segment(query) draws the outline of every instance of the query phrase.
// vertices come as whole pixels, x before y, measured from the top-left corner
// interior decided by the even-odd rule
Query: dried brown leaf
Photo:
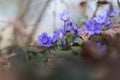
[[[105,0],[98,0],[97,3],[97,5],[104,5],[109,4],[109,2]]]

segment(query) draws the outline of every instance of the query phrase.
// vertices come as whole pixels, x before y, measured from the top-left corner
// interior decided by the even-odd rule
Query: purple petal
[[[68,13],[68,10],[64,10],[66,11],[63,11],[63,13],[59,14],[59,18],[64,21],[70,20],[69,16],[68,15],[69,11]]]
[[[92,35],[96,32],[92,31],[87,32],[91,35]]]
[[[97,42],[96,45],[99,47],[101,47],[101,42]]]
[[[100,49],[102,50],[100,51],[106,51],[107,47],[103,45]]]

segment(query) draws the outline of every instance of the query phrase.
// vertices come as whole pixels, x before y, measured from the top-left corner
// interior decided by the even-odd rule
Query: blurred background
[[[41,35],[42,32],[47,32],[51,37],[54,31],[60,28],[63,22],[59,19],[58,15],[64,11],[64,10],[68,10],[69,11],[69,15],[72,21],[73,22],[79,25],[80,25],[86,21],[86,19],[90,19],[94,17],[96,15],[103,14],[106,9],[110,7],[112,7],[116,8],[120,10],[120,0],[0,0],[0,80],[120,80],[120,45],[120,34],[119,36],[120,30],[120,15],[116,17],[112,18],[112,23],[113,21],[114,28],[106,31],[102,34],[105,34],[105,43],[109,49],[105,52],[100,52],[96,43],[86,41],[86,44],[82,46],[80,44],[80,48],[75,49],[79,54],[75,55],[75,52],[73,56],[73,51],[72,50],[72,55],[69,50],[64,52],[58,51],[57,53],[57,51],[52,54],[45,47],[38,45],[37,40],[38,35]],[[82,35],[86,37],[84,38],[89,38],[89,35]],[[78,52],[81,51],[82,49],[82,52]]]
[[[116,7],[114,8],[119,8],[119,0],[0,0],[0,50],[4,49],[5,48],[14,44],[15,45],[21,45],[25,46],[35,43],[36,40],[37,42],[37,36],[41,34],[42,32],[46,32],[50,35],[52,35],[52,32],[61,27],[61,25],[62,21],[60,20],[58,16],[59,14],[60,13],[67,9],[69,10],[72,21],[78,24],[79,24],[80,20],[81,17],[84,16],[90,19],[93,15],[96,10],[98,2],[99,1],[106,1],[112,3],[112,6]],[[110,5],[106,3],[99,7],[99,8],[96,13],[98,14],[102,14],[109,6]],[[119,21],[119,17],[115,17],[113,20],[113,23],[118,23]]]

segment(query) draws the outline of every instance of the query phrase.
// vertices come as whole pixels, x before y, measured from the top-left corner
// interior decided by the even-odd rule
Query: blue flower
[[[75,32],[77,32],[78,35],[82,34],[81,33],[81,28],[80,28],[75,24],[74,23],[72,27]]]
[[[45,31],[44,33],[41,34],[43,35],[38,36],[38,43],[45,46],[50,47],[52,44],[52,38],[49,36],[48,35]]]
[[[62,49],[66,48],[67,44],[64,42],[63,41],[61,45]]]
[[[69,17],[68,14],[69,13],[68,10],[64,10],[66,11],[63,11],[63,13],[59,14],[60,19],[64,21],[67,21],[71,19]]]
[[[120,11],[120,10],[119,10],[115,8],[111,9],[109,7],[105,13],[105,15],[109,16],[110,17],[118,16],[118,15]]]
[[[80,28],[75,24],[74,23],[72,27],[73,29],[74,33],[75,31],[75,38],[79,38],[81,34],[81,28]]]
[[[69,33],[74,34],[75,38],[78,38],[79,37],[81,33],[81,29],[75,24],[73,23],[69,20],[70,21],[63,22],[66,24],[63,24],[61,29],[60,30],[62,37],[62,39],[65,35],[65,34],[69,32]]]
[[[71,33],[75,31],[79,33],[80,33],[80,28],[78,28],[78,26],[70,21],[66,21],[65,26],[64,25],[65,29],[66,32],[71,32]]]
[[[55,42],[59,39],[60,39],[60,32],[59,31],[55,31],[53,35],[53,37],[52,41]]]
[[[106,24],[104,23],[109,24],[110,24],[111,21],[110,20],[107,16],[103,15],[99,15],[94,18],[97,22],[101,24]]]
[[[59,30],[59,34],[60,38],[63,38],[65,36],[66,32],[64,31],[64,27],[60,29]]]
[[[73,27],[73,23],[71,21],[67,21],[64,26],[65,27],[65,31],[71,32],[73,30],[72,25]]]
[[[101,15],[99,15],[94,18],[97,22],[101,24],[105,23],[105,17]]]
[[[97,23],[95,19],[90,20],[92,21],[87,20],[89,21],[86,21],[86,23],[84,27],[85,31],[89,34],[92,35],[96,33],[97,34],[99,34],[101,31],[100,26],[102,26],[98,23]]]
[[[72,27],[73,29],[74,30],[78,30],[78,26],[75,24],[74,23]]]
[[[105,15],[99,15],[97,16],[93,19],[97,20],[95,21],[101,25],[101,29],[107,28],[111,28],[111,22],[110,18],[109,18]]]
[[[101,51],[104,51],[108,48],[106,46],[101,44],[101,42],[97,42],[96,44],[98,47],[98,49],[99,47]]]

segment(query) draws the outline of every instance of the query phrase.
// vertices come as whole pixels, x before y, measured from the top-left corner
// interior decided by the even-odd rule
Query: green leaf
[[[10,59],[11,63],[12,64],[14,68],[19,68],[25,66],[27,61],[27,50],[28,49],[24,48],[18,47],[20,48],[16,48],[16,55],[11,57]]]
[[[67,33],[67,37],[66,37],[69,45],[69,42],[70,44],[73,39],[74,35],[73,34]]]
[[[89,39],[92,41],[102,41],[102,36],[96,35],[93,36]]]
[[[73,52],[73,53],[77,54],[77,55],[81,53],[82,49],[80,46],[73,46],[71,47]]]
[[[71,45],[67,45],[64,49],[61,50],[70,50],[71,49]]]
[[[76,43],[80,45],[81,45],[86,42],[80,38],[76,38],[74,41],[74,43]]]
[[[36,66],[34,65],[38,66],[42,65],[45,59],[49,57],[48,55],[46,56],[45,52],[48,52],[46,51],[43,53],[38,52],[32,49],[27,48],[23,47],[19,47],[17,48],[16,48],[15,52],[16,50],[16,55],[11,57],[10,60],[12,64],[13,67],[16,68],[20,68],[31,65],[31,67]]]
[[[61,40],[58,40],[57,43],[58,46],[62,45],[61,44]]]
[[[72,49],[68,50],[56,50],[55,49],[54,54],[58,56],[61,55],[73,55]]]
[[[47,58],[47,57],[41,54],[38,54],[32,57],[32,59],[26,64],[28,65],[35,68],[35,67],[39,67],[43,66],[45,61]]]
[[[61,40],[62,39],[58,40],[56,44],[57,44],[57,48],[60,49],[61,49],[61,43],[62,45]]]

